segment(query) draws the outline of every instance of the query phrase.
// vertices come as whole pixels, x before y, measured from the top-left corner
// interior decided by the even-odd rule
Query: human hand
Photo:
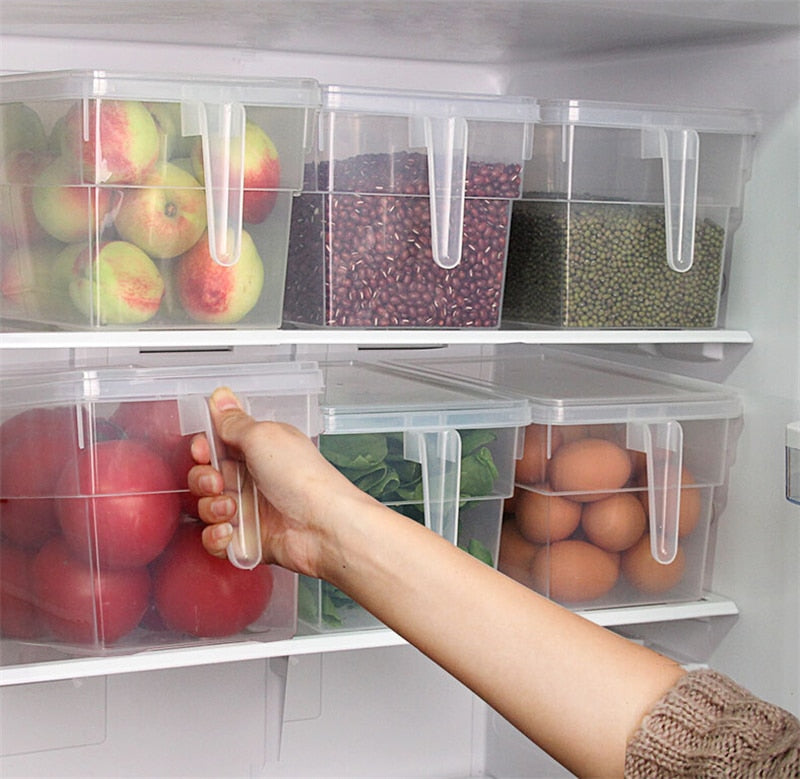
[[[296,428],[280,422],[257,422],[244,411],[233,393],[228,388],[220,388],[212,394],[209,403],[212,422],[219,437],[226,444],[229,456],[244,462],[258,493],[263,560],[315,577],[323,575],[326,545],[334,542],[333,523],[340,512],[347,513],[349,504],[366,500],[366,496],[324,459],[312,441]],[[189,471],[189,488],[199,498],[198,509],[201,519],[208,524],[202,533],[203,544],[209,553],[222,558],[233,536],[233,522],[237,514],[236,497],[225,491],[226,475],[211,467],[208,440],[201,434],[192,441],[192,454],[197,464]],[[236,467],[236,462],[226,461],[220,464],[223,469]]]

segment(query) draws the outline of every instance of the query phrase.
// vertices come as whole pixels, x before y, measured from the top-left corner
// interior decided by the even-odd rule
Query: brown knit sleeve
[[[626,753],[625,776],[629,779],[676,779],[680,777],[696,777],[704,779],[753,779],[757,777],[784,779],[800,777],[800,722],[787,711],[761,700],[720,673],[705,669],[687,673],[651,710],[629,742]]]

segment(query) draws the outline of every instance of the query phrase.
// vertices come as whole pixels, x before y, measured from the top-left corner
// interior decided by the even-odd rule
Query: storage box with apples
[[[280,326],[292,195],[300,189],[310,116],[320,103],[317,83],[306,79],[259,79],[213,80],[100,72],[66,71],[0,77],[0,280],[2,319],[11,326],[53,326],[67,329],[230,326],[273,327]]]
[[[313,437],[320,431],[318,400],[323,376],[313,361],[269,364],[161,368],[107,367],[100,369],[7,373],[0,382],[0,665],[71,655],[119,654],[149,649],[243,640],[270,641],[292,637],[296,629],[297,575],[276,566],[262,565],[257,511],[244,510],[226,560],[212,557],[202,548],[195,499],[188,490],[187,473],[193,463],[190,446],[194,434],[211,430],[207,398],[223,382],[235,389],[254,417],[289,422]],[[215,463],[228,474],[227,452],[215,446]],[[238,490],[240,506],[254,494],[243,479]]]

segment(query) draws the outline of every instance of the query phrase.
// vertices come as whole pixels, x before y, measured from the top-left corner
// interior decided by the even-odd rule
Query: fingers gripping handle
[[[198,395],[179,397],[179,414],[182,434],[205,433],[209,445],[211,465],[224,476],[224,493],[234,498],[237,506],[237,513],[233,523],[233,537],[227,548],[228,559],[236,567],[247,570],[255,568],[262,560],[260,521],[257,488],[247,471],[245,463],[231,456],[226,446],[216,433],[211,418],[207,398]],[[249,401],[239,396],[245,412],[250,413]]]

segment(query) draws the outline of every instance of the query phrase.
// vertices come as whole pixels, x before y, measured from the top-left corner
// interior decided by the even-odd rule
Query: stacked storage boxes
[[[529,158],[536,107],[533,100],[482,95],[458,95],[327,86],[323,90],[316,148],[308,163],[304,191],[294,206],[289,252],[285,317],[288,324],[337,327],[427,328],[491,328],[499,326],[512,200],[520,196],[524,161]]]
[[[591,608],[688,601],[700,598],[708,584],[712,532],[724,504],[728,468],[734,457],[741,409],[740,398],[721,386],[542,348],[467,361],[457,358],[419,361],[422,372],[465,380],[503,392],[516,392],[530,399],[532,420],[516,470],[516,492],[507,509],[500,549],[499,569],[570,608]]]
[[[319,104],[319,85],[306,79],[207,80],[190,77],[164,77],[88,71],[3,76],[0,82],[0,145],[3,161],[0,177],[0,236],[2,240],[2,319],[7,326],[67,328],[278,327],[281,321],[292,194],[300,189],[312,116]]]
[[[424,378],[390,366],[353,362],[323,364],[325,391],[320,405],[324,424],[319,446],[324,456],[353,482],[387,506],[421,523],[492,566],[496,565],[503,503],[513,492],[514,467],[520,436],[530,419],[527,401],[444,378]],[[300,618],[313,630],[324,631],[381,626],[377,620],[335,588],[319,580],[301,577],[299,599]]]
[[[201,521],[196,520],[196,504],[187,488],[187,472],[193,463],[189,447],[193,434],[210,429],[206,400],[216,386],[227,383],[246,401],[255,417],[287,421],[312,436],[319,433],[318,399],[322,377],[315,363],[296,362],[217,368],[114,368],[6,375],[0,383],[0,533],[0,594],[0,628],[3,664],[75,654],[120,653],[209,642],[290,638],[296,629],[297,575],[276,566],[257,565],[259,548],[237,546],[228,552],[235,565],[209,556],[200,544]]]
[[[758,120],[752,112],[671,108],[574,100],[540,100],[532,160],[524,169],[523,198],[514,204],[504,302],[504,318],[509,325],[576,328],[711,328],[724,324],[723,296],[734,234],[741,217],[744,183],[748,177]]]

